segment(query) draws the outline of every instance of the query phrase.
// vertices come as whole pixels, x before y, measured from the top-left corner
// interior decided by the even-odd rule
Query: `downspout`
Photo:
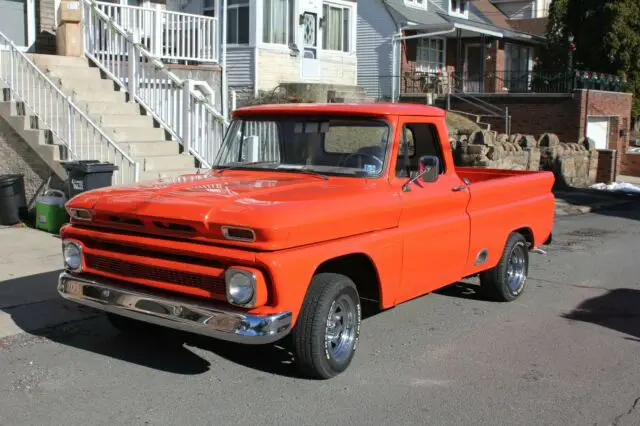
[[[227,0],[222,0],[222,7],[220,16],[221,18],[221,52],[220,65],[222,70],[221,77],[221,88],[222,92],[221,96],[222,108],[222,114],[228,121],[229,117],[228,87],[226,60],[227,46]],[[218,4],[215,6],[218,7],[221,0],[216,0]]]

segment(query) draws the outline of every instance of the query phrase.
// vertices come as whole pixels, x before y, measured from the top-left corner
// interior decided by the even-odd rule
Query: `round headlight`
[[[255,291],[255,277],[250,272],[245,271],[229,269],[226,273],[227,297],[229,302],[236,305],[247,305],[254,299]]]
[[[73,242],[65,241],[63,244],[63,250],[64,266],[69,269],[73,270],[77,270],[81,269],[82,265],[82,253],[81,249],[79,245]]]

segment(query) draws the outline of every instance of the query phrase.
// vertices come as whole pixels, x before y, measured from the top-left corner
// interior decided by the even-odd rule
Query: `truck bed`
[[[471,225],[471,232],[467,274],[469,275],[483,270],[487,265],[494,266],[498,262],[509,233],[514,230],[519,230],[528,236],[533,247],[541,245],[550,235],[554,219],[555,200],[552,191],[554,177],[551,172],[525,171],[467,168],[455,168],[459,178],[468,179],[470,199],[467,209]],[[489,254],[487,263],[483,265],[476,264],[476,256],[482,250],[487,250]]]

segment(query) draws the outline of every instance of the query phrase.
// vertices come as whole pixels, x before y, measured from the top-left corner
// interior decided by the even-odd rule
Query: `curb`
[[[603,202],[590,205],[570,205],[555,212],[559,216],[576,215],[585,214],[608,209],[614,207],[618,207],[623,205],[632,204],[634,200],[616,200],[618,201]]]

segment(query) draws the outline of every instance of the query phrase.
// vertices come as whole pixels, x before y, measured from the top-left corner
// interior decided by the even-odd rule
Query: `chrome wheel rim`
[[[525,248],[521,245],[517,245],[512,251],[508,261],[507,272],[507,281],[509,289],[513,294],[517,294],[522,288],[526,280],[526,272],[527,268],[526,261],[526,255]]]
[[[353,301],[349,297],[342,295],[332,303],[327,320],[326,331],[326,348],[331,357],[338,362],[344,361],[349,356],[352,351],[356,337],[357,313],[356,307]]]

